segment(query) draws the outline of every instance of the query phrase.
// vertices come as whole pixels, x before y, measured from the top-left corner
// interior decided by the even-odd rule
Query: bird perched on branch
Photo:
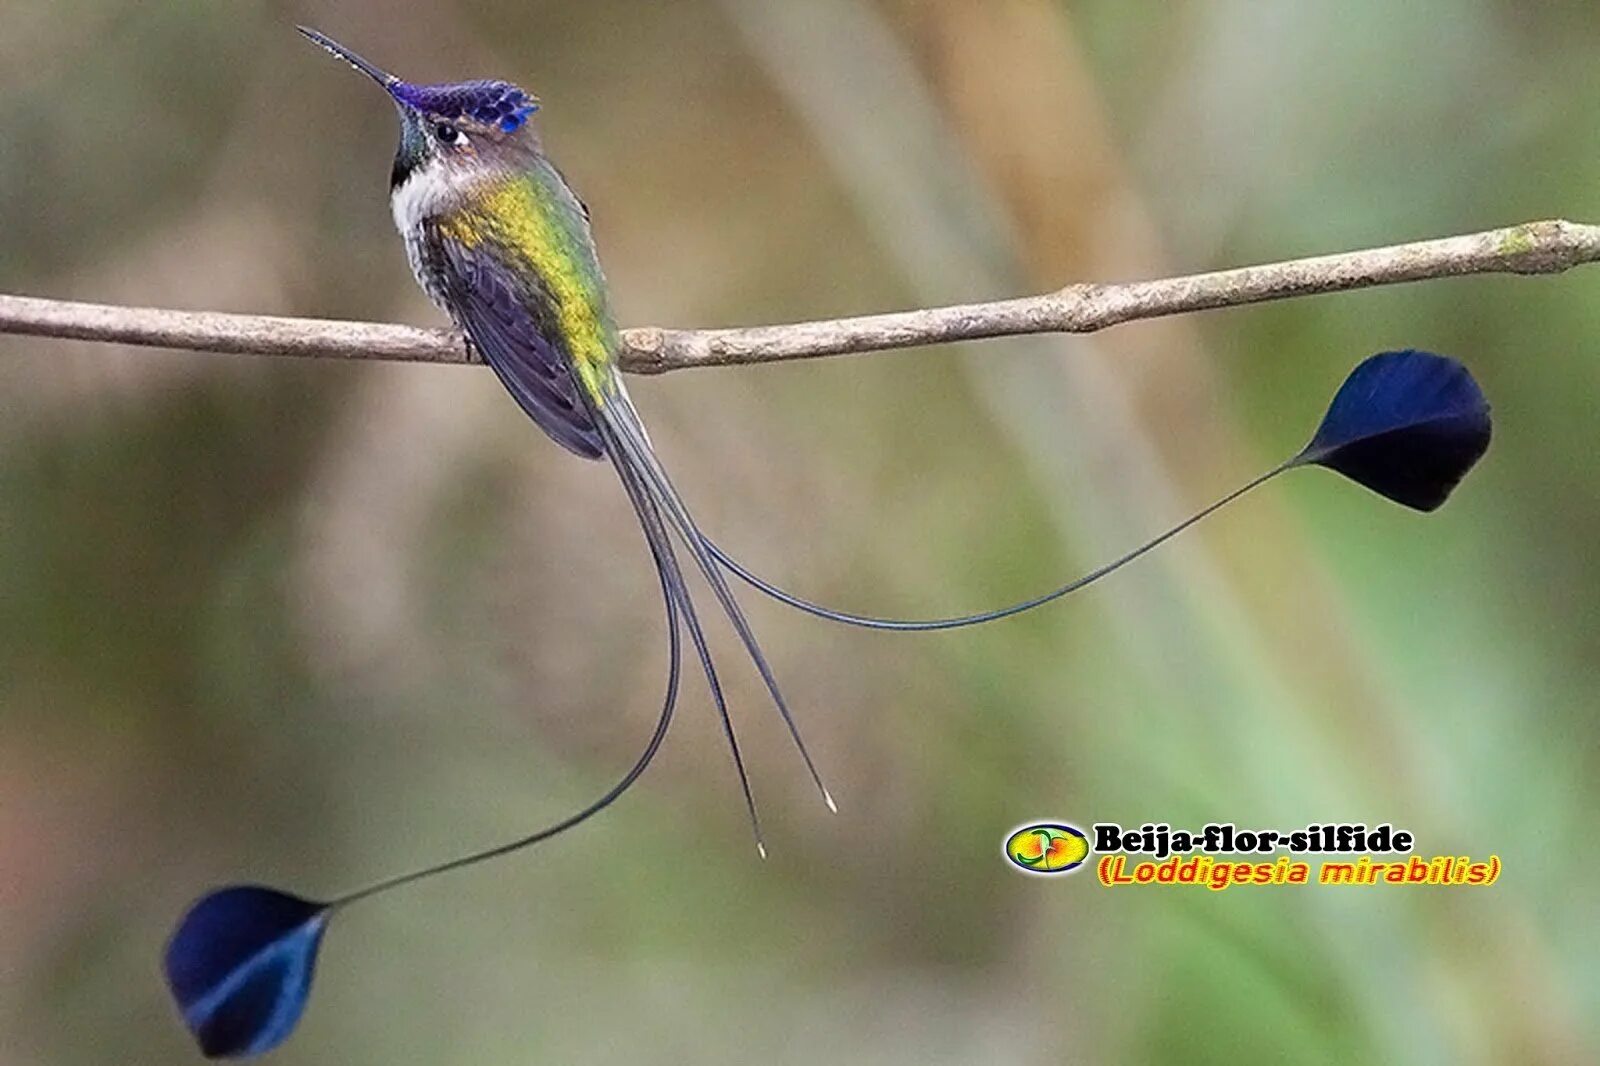
[[[843,624],[901,631],[947,629],[991,622],[1054,601],[1111,573],[1259,484],[1297,466],[1327,466],[1402,504],[1425,511],[1437,507],[1489,444],[1489,409],[1471,375],[1452,359],[1415,351],[1382,353],[1363,362],[1340,389],[1314,438],[1295,455],[1179,525],[1086,576],[1016,605],[976,614],[922,621],[875,618],[826,608],[782,590],[735,561],[702,532],[661,466],[616,364],[621,343],[584,205],[547,157],[529,121],[540,105],[531,94],[507,82],[480,80],[427,86],[402,81],[314,30],[300,31],[379,85],[398,110],[401,134],[391,176],[392,211],[417,281],[457,324],[522,409],[555,443],[585,459],[608,459],[637,515],[662,586],[670,641],[666,692],[651,740],[626,775],[593,804],[536,833],[319,903],[257,884],[232,886],[207,894],[188,910],[166,950],[166,976],[186,1022],[207,1056],[239,1056],[265,1053],[288,1036],[304,1010],[323,933],[334,912],[407,883],[523,849],[564,831],[604,809],[630,787],[655,755],[670,725],[678,692],[681,632],[691,639],[724,729],[759,851],[766,855],[756,807],[718,675],[676,549],[681,544],[745,648],[825,802],[835,809],[758,642],[728,585],[729,574],[789,606]]]
[[[616,364],[621,340],[591,231],[587,209],[543,150],[529,119],[540,107],[533,95],[507,82],[483,80],[435,85],[405,83],[316,31],[301,28],[304,34],[372,79],[386,91],[397,108],[402,133],[390,178],[392,212],[418,283],[457,324],[522,409],[554,441],[583,459],[609,459],[637,513],[671,603],[697,651],[730,746],[758,848],[766,854],[755,804],[719,679],[669,531],[675,531],[757,668],[812,778],[830,808],[834,806],[758,643],[712,551],[658,460]]]

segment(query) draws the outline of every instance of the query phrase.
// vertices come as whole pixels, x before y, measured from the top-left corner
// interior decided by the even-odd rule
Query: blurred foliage
[[[1439,516],[1405,515],[1330,477],[1294,477],[1076,601],[989,630],[918,637],[843,632],[750,604],[845,812],[822,817],[751,676],[733,684],[775,852],[766,865],[752,857],[721,739],[698,683],[659,763],[605,819],[497,868],[424,885],[350,917],[329,949],[307,1024],[276,1062],[1593,1061],[1600,1048],[1600,936],[1582,833],[1596,809],[1600,495],[1590,491],[1598,311],[1588,270],[1557,278],[1456,280],[1133,325],[1087,340],[1042,339],[642,381],[634,391],[686,493],[725,545],[807,595],[881,612],[947,612],[1003,602],[1092,565],[1298,447],[1344,372],[1372,350],[1422,345],[1467,359],[1497,405],[1497,441],[1485,464]],[[1224,266],[1559,216],[1600,219],[1600,73],[1592,5],[1481,0],[1327,3],[902,0],[194,4],[0,0],[0,290],[174,306],[436,322],[408,279],[383,194],[394,132],[387,103],[289,31],[303,20],[418,80],[507,75],[540,93],[547,143],[591,204],[622,317],[661,325],[775,321]],[[0,1055],[8,1065],[190,1060],[155,973],[161,942],[182,906],[207,884],[244,877],[327,894],[552,820],[605,787],[644,740],[660,691],[665,641],[646,553],[611,477],[550,447],[478,371],[261,361],[2,339],[0,357]],[[1492,890],[1126,892],[1012,876],[998,855],[1008,829],[1033,818],[1268,825],[1363,819],[1413,827],[1423,853],[1499,853],[1507,872]]]

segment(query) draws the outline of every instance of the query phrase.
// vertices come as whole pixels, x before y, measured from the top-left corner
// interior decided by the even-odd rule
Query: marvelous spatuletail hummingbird
[[[701,532],[658,459],[618,372],[620,341],[584,205],[545,154],[529,120],[540,106],[533,96],[509,82],[482,80],[425,86],[400,80],[312,29],[300,31],[382,87],[399,111],[400,139],[391,176],[392,211],[418,282],[461,329],[524,412],[558,444],[582,458],[609,460],[639,520],[661,584],[669,636],[669,667],[661,712],[645,749],[621,780],[588,807],[531,835],[320,902],[258,885],[231,885],[200,898],[185,915],[166,948],[165,973],[186,1023],[208,1057],[248,1056],[271,1050],[292,1032],[307,1002],[317,953],[329,919],[344,908],[412,882],[527,848],[579,824],[614,802],[647,768],[668,731],[678,693],[682,631],[694,646],[727,739],[758,847],[765,854],[754,801],[722,690],[674,543],[682,545],[748,653],[819,790],[833,807],[760,647],[727,582],[729,573],[789,606],[841,623],[890,630],[950,629],[998,620],[1050,602],[1102,578],[1267,480],[1295,467],[1328,467],[1403,505],[1426,511],[1438,507],[1487,448],[1490,436],[1489,406],[1468,371],[1453,359],[1414,350],[1381,353],[1362,362],[1342,385],[1310,443],[1290,458],[1144,545],[1066,585],[1012,606],[981,613],[921,621],[878,618],[829,609],[786,592],[739,564]]]

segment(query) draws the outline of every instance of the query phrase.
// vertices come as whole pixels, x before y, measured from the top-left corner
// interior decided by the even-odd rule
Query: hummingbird
[[[300,32],[381,86],[397,108],[401,134],[390,176],[390,206],[412,270],[423,291],[452,319],[525,413],[558,445],[584,459],[609,461],[640,521],[671,611],[681,619],[700,660],[729,745],[758,851],[766,852],[752,789],[717,671],[671,535],[675,532],[755,666],[814,783],[830,810],[837,810],[764,654],[709,544],[658,459],[617,367],[621,340],[585,205],[544,150],[530,119],[541,104],[530,92],[508,82],[489,79],[421,86],[399,79],[314,29]]]
[[[521,409],[554,443],[583,459],[608,462],[635,512],[659,579],[669,639],[666,689],[652,736],[626,774],[589,806],[533,834],[370,885],[327,902],[255,884],[232,885],[210,892],[190,906],[166,947],[164,966],[169,988],[204,1055],[244,1057],[269,1051],[288,1037],[304,1011],[323,934],[332,917],[350,905],[411,883],[519,851],[573,828],[617,801],[649,766],[668,732],[678,697],[684,633],[694,648],[724,733],[758,852],[766,857],[760,818],[728,706],[678,551],[680,545],[742,644],[825,804],[837,811],[766,657],[728,582],[730,576],[785,605],[834,622],[875,629],[926,631],[986,624],[1042,606],[1108,576],[1264,482],[1302,465],[1327,467],[1402,505],[1426,512],[1438,507],[1489,446],[1489,406],[1466,368],[1451,358],[1414,350],[1383,352],[1362,361],[1341,386],[1311,442],[1288,459],[1158,536],[1085,576],[1012,606],[971,614],[925,620],[884,618],[833,609],[788,592],[745,567],[702,531],[661,463],[618,370],[622,343],[585,205],[544,151],[531,120],[541,103],[525,89],[498,79],[422,85],[402,80],[313,29],[299,31],[378,85],[395,105],[401,132],[389,179],[392,215],[417,283],[457,326]]]

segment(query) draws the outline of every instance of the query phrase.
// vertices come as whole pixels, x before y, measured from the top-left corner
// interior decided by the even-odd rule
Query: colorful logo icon
[[[1047,874],[1065,873],[1075,869],[1083,863],[1090,851],[1088,841],[1084,833],[1073,827],[1061,824],[1033,824],[1016,829],[1006,840],[1004,850],[1006,857],[1018,867],[1030,873]]]

